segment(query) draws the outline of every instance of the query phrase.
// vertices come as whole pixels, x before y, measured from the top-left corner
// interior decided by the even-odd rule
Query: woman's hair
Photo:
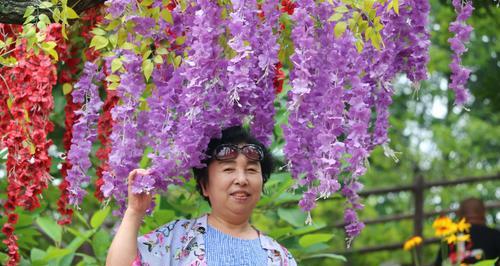
[[[260,164],[262,173],[263,183],[264,185],[270,177],[273,169],[273,159],[271,154],[266,147],[246,130],[240,126],[234,126],[222,130],[222,138],[212,138],[209,143],[205,152],[207,156],[202,162],[207,166],[200,168],[193,168],[193,173],[197,183],[197,189],[201,196],[210,203],[208,198],[203,195],[202,187],[206,187],[208,183],[208,166],[214,159],[212,158],[215,148],[222,144],[252,144],[260,146],[265,154]]]

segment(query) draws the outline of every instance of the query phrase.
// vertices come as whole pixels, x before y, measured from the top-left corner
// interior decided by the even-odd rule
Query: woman
[[[295,261],[287,250],[272,239],[253,228],[249,222],[252,212],[260,198],[263,186],[270,176],[272,169],[272,157],[263,144],[250,135],[239,126],[223,130],[221,139],[211,139],[206,152],[207,158],[204,162],[208,166],[200,169],[193,169],[199,191],[212,207],[211,213],[195,219],[174,221],[159,228],[152,232],[137,238],[139,227],[152,199],[152,195],[131,193],[130,186],[128,207],[110,248],[107,259],[107,265],[218,265],[296,265]],[[137,168],[129,174],[129,185],[135,176],[147,174],[147,170]]]

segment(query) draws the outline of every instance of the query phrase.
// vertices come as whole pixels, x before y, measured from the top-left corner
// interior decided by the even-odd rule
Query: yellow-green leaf
[[[335,25],[334,30],[335,36],[338,38],[342,36],[345,31],[347,26],[346,22],[342,21],[340,21]]]
[[[357,41],[356,39],[355,45],[359,54],[360,53],[363,51],[364,46],[364,42],[362,40],[358,39]]]
[[[116,90],[116,89],[119,85],[119,83],[110,83],[112,84],[108,84],[107,89],[110,90]]]
[[[149,7],[153,2],[153,0],[142,0],[140,5],[145,7]]]
[[[142,66],[144,75],[146,79],[146,81],[148,81],[152,74],[154,66],[153,62],[149,59],[147,59],[143,61]]]
[[[44,14],[40,14],[38,17],[39,21],[42,21],[47,25],[51,24],[51,22],[48,16]]]
[[[395,13],[398,14],[399,14],[399,2],[398,0],[394,0],[392,1],[393,5],[393,8]]]
[[[50,2],[46,1],[42,2],[41,2],[39,6],[39,8],[44,9],[48,9],[52,7],[54,5]]]
[[[109,31],[114,30],[117,26],[121,25],[121,21],[118,19],[114,19],[116,20],[113,20],[109,23],[105,29],[105,30]]]
[[[339,7],[335,8],[335,12],[340,13],[346,13],[350,10],[344,5],[340,5],[342,6],[337,6]]]
[[[65,9],[66,13],[66,17],[69,19],[75,19],[79,18],[79,16],[75,11],[75,10],[68,6],[67,5]]]
[[[120,69],[123,65],[121,60],[119,59],[121,58],[116,58],[112,60],[111,66],[112,72],[114,72]]]
[[[160,13],[160,15],[164,20],[172,25],[174,24],[173,19],[171,14],[169,10],[167,9],[163,9]]]
[[[106,77],[106,81],[111,82],[118,82],[120,81],[120,77],[117,75],[113,74],[111,75],[110,75]]]
[[[30,153],[31,155],[35,154],[36,150],[36,148],[34,144],[30,142],[29,149],[30,149]],[[27,113],[26,111],[26,116],[27,120],[29,120],[29,116],[28,118]]]
[[[179,67],[182,61],[182,57],[180,56],[176,56],[178,57],[175,57],[174,61],[174,65],[175,67]]]
[[[90,46],[91,47],[95,47],[96,50],[99,50],[107,46],[109,42],[110,41],[106,38],[102,36],[94,36],[91,41]]]
[[[120,48],[127,50],[133,50],[135,47],[132,43],[128,42],[123,43],[121,46],[120,44]]]
[[[64,83],[63,86],[63,94],[66,95],[72,92],[72,85],[69,83]]]
[[[163,57],[162,59],[161,55],[155,55],[153,59],[154,63],[159,64],[163,64]]]
[[[104,30],[100,28],[97,27],[95,28],[91,31],[94,35],[102,36],[106,35],[107,32]]]
[[[175,42],[177,45],[181,45],[185,43],[186,39],[186,36],[180,36],[176,38]]]
[[[9,97],[7,100],[7,105],[10,110],[12,107],[13,102],[12,98]]]
[[[23,14],[23,18],[26,18],[32,15],[35,10],[35,7],[31,6],[28,6],[25,11],[24,16]]]
[[[373,30],[373,28],[372,27],[368,27],[365,32],[365,40],[368,40],[372,38]]]
[[[338,20],[342,19],[343,15],[343,13],[336,13],[332,14],[328,20],[329,22],[336,21],[340,21]]]
[[[31,122],[28,111],[24,109],[23,112],[24,110],[24,118],[26,122],[30,123]]]
[[[41,45],[41,48],[48,54],[53,57],[57,62],[58,59],[58,55],[54,48],[57,44],[55,42],[51,41],[47,42],[43,42]]]
[[[61,19],[61,15],[60,10],[56,8],[53,12],[52,15],[52,17],[55,22],[59,22]]]

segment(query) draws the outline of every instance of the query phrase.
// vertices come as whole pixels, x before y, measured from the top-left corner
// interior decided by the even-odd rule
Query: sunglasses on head
[[[217,160],[222,161],[233,160],[237,158],[239,153],[241,153],[246,156],[249,160],[256,161],[261,161],[264,157],[264,153],[261,147],[257,145],[253,144],[246,144],[240,147],[238,145],[230,144],[223,144],[216,147],[213,153],[213,157]]]

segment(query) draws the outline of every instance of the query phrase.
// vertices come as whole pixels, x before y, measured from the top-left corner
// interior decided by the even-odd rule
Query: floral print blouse
[[[205,246],[203,234],[205,234],[207,226],[207,214],[196,219],[186,220],[176,220],[165,225],[145,235],[138,238],[138,255],[132,266],[154,266],[173,265],[206,266]],[[292,256],[287,249],[271,238],[259,232],[259,237],[262,248],[267,252],[268,261],[267,265],[271,266],[293,266],[297,265]]]

